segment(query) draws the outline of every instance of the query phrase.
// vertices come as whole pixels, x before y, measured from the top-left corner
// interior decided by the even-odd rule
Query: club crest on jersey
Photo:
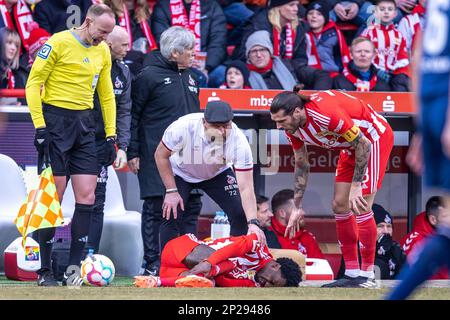
[[[49,53],[50,54],[52,50],[52,46],[48,44],[45,44],[40,50],[37,55],[41,58],[45,60],[49,57]]]
[[[236,183],[236,178],[232,176],[228,175],[227,176],[227,182],[230,186],[231,185]]]

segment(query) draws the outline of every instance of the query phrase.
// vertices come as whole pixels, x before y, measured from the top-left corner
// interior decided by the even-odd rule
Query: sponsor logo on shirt
[[[162,80],[164,80],[164,84],[167,84],[165,85],[170,84],[172,83],[170,77],[165,78]]]
[[[47,59],[52,50],[52,46],[48,44],[45,44],[40,50],[37,55],[41,58],[45,60]]]

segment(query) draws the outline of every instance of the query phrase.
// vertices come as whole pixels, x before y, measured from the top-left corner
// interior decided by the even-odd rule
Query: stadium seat
[[[0,184],[0,251],[2,255],[7,246],[20,235],[14,221],[21,206],[25,202],[27,195],[26,186],[23,177],[21,168],[17,165],[15,161],[6,155],[0,154],[0,169],[2,180]],[[4,272],[4,260],[2,256],[0,260],[0,272]]]
[[[141,214],[135,211],[127,211],[124,206],[121,188],[117,175],[114,169],[110,166],[108,169],[108,180],[107,185],[104,222],[102,235],[100,244],[99,253],[103,254],[110,258],[115,265],[116,273],[120,275],[135,275],[139,273],[143,255],[143,247],[141,235]],[[65,218],[72,217],[74,209],[75,202],[71,183],[69,183],[65,192],[62,203],[62,210]]]

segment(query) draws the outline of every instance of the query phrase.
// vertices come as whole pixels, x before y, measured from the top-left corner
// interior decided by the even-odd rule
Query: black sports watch
[[[247,224],[253,224],[259,227],[260,229],[261,227],[261,225],[259,220],[255,218],[253,219],[249,219],[251,220],[247,221]]]

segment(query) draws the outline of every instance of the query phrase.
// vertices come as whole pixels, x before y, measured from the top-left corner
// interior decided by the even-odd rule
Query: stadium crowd
[[[81,24],[91,3],[104,3],[112,8],[117,24],[125,28],[129,34],[130,49],[123,61],[129,66],[133,79],[149,62],[148,53],[159,48],[161,33],[171,26],[183,26],[195,32],[195,58],[192,70],[199,80],[200,87],[217,87],[239,89],[291,89],[293,83],[302,83],[305,89],[339,89],[365,91],[410,91],[410,63],[413,58],[417,32],[422,28],[425,1],[394,0],[376,1],[353,0],[349,1],[327,0],[314,1],[264,0],[207,0],[42,0],[34,1],[18,0],[0,0],[0,39],[2,50],[0,58],[0,88],[24,88],[35,56],[40,47],[53,34]]]

